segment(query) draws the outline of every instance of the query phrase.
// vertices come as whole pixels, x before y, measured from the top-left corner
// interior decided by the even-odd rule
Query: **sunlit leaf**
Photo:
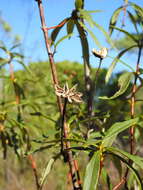
[[[97,188],[99,178],[100,168],[100,159],[101,151],[96,151],[98,152],[95,152],[88,164],[86,168],[85,176],[83,186],[83,190],[96,190]]]
[[[67,33],[68,35],[72,33],[73,33],[74,27],[74,20],[73,19],[69,19],[69,21],[67,23]]]
[[[130,33],[123,29],[113,26],[110,27],[113,28],[123,33],[129,37],[131,39],[137,44],[138,43],[138,39],[136,39],[134,35]]]
[[[7,59],[0,57],[0,67],[1,67],[5,66],[8,62],[8,59]]]
[[[109,97],[105,96],[99,98],[101,99],[108,99],[106,100],[114,99],[123,94],[127,89],[128,88],[131,81],[134,75],[132,72],[125,72],[127,73],[123,73],[119,78],[118,83],[119,89],[113,96]]]
[[[132,2],[128,3],[137,11],[142,18],[143,20],[143,8],[140,6]]]
[[[62,27],[66,24],[69,19],[70,18],[67,18],[65,19],[58,24],[59,25],[61,25],[61,26],[56,28],[52,31],[51,36],[52,45],[53,45]],[[60,24],[65,23],[63,25]]]
[[[128,14],[131,21],[134,26],[135,29],[138,34],[139,32],[137,26],[137,22],[134,15],[129,11],[127,11]]]
[[[80,23],[76,21],[75,23],[77,27],[78,32],[80,36],[80,39],[82,47],[82,52],[84,60],[84,62],[85,62],[88,69],[89,70],[90,70],[89,55],[89,47],[85,32],[84,28],[80,25]]]
[[[139,46],[135,45],[134,45],[130,47],[125,49],[118,54],[114,59],[111,64],[107,72],[105,79],[106,83],[108,82],[110,78],[114,68],[115,68],[116,64],[123,55],[131,49]]]
[[[63,41],[68,38],[69,38],[74,34],[71,33],[69,34],[65,36],[64,36],[56,42],[54,46],[55,46],[55,48]]]
[[[82,22],[79,22],[82,27],[88,32],[94,41],[96,45],[100,48],[102,48],[102,47],[98,39],[91,30],[86,27]]]
[[[113,26],[115,26],[118,20],[119,15],[120,13],[123,9],[123,7],[119,7],[119,8],[115,10],[110,20],[109,29],[109,34],[111,35],[114,29]]]
[[[96,24],[95,20],[93,24],[102,32],[106,39],[109,44],[114,48],[115,48],[114,42],[112,40],[109,35],[102,26],[97,23]]]
[[[79,9],[79,11],[83,19],[84,19],[88,22],[91,27],[94,27],[94,22],[91,15],[85,10],[83,9]]]
[[[47,164],[47,165],[44,170],[41,177],[40,182],[40,186],[43,186],[46,180],[46,179],[48,176],[53,166],[55,160],[52,158],[51,158]]]
[[[137,162],[138,159],[139,163],[141,161],[140,166],[143,166],[143,162],[142,164],[143,161],[139,159],[141,158],[136,156],[135,156],[123,151],[116,148],[110,147],[108,147],[107,150],[113,154],[113,156],[117,157],[117,158],[127,165],[127,166],[131,171],[135,177],[137,181],[139,186],[139,190],[142,190],[143,189],[143,185],[142,180],[137,170],[122,156],[125,156],[130,159],[134,162]]]
[[[126,121],[120,122],[118,122],[112,125],[107,131],[103,139],[102,143],[104,147],[111,146],[115,140],[118,134],[130,127],[135,125],[139,122],[139,118],[134,118],[136,119],[131,119]]]
[[[109,148],[105,148],[109,151],[115,153],[118,155],[124,156],[125,157],[133,161],[136,165],[142,169],[143,169],[143,157],[137,156],[138,155],[133,155],[120,149],[112,147],[107,147]]]
[[[77,9],[81,9],[83,5],[83,0],[75,0],[75,8]]]

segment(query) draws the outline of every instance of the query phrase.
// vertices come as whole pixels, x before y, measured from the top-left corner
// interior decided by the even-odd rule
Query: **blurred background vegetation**
[[[20,39],[19,35],[11,36],[11,26],[0,16],[0,22],[1,40],[3,34],[9,36],[7,41],[0,40],[0,128],[0,141],[1,145],[0,150],[0,190],[32,190],[36,189],[33,173],[27,155],[33,154],[37,167],[39,177],[46,166],[48,161],[53,157],[57,157],[47,181],[43,189],[62,190],[70,188],[68,176],[68,168],[61,155],[59,155],[60,151],[60,127],[61,119],[56,102],[55,91],[51,77],[50,65],[48,61],[41,61],[25,63],[25,56],[22,51],[20,43]],[[93,109],[94,115],[91,128],[97,132],[102,133],[115,123],[124,121],[130,119],[130,104],[129,99],[132,86],[132,82],[130,82],[128,89],[116,99],[108,101],[98,98],[104,96],[111,97],[119,90],[118,79],[127,70],[123,70],[115,74],[113,73],[108,83],[105,82],[108,68],[100,68],[98,75],[98,79],[96,82],[96,89],[94,95],[94,105]],[[94,133],[92,137],[92,131],[88,130],[87,109],[86,105],[87,99],[85,86],[83,64],[76,62],[72,62],[69,60],[64,60],[61,62],[57,62],[56,65],[60,85],[63,87],[66,81],[70,87],[77,84],[77,90],[83,94],[83,104],[69,104],[67,110],[67,122],[70,127],[71,131],[69,135],[70,139],[78,140],[94,138]],[[104,164],[108,174],[111,180],[113,185],[117,184],[120,179],[121,167],[121,163],[116,160],[111,154]],[[73,154],[78,155],[78,157],[82,179],[85,173],[85,168],[89,160],[90,154],[75,150]],[[121,133],[115,141],[115,145],[121,149],[129,150],[129,139],[128,132],[126,131]],[[129,38],[130,37],[122,37],[115,41],[115,46],[121,50],[134,45],[134,41]],[[136,96],[135,117],[142,115],[143,103],[141,98],[143,93],[142,85]],[[143,151],[142,149],[143,127],[136,129],[135,137],[138,142],[136,149],[138,155],[143,156]],[[107,182],[109,185],[109,178],[103,175],[100,180],[99,189],[107,190]],[[91,79],[94,79],[98,68],[91,66]],[[140,25],[142,21],[135,17],[137,25]],[[24,69],[16,69],[16,64],[20,64]],[[133,34],[136,39],[143,33]],[[73,141],[71,144],[74,147],[77,143]],[[130,53],[136,53],[136,49]]]

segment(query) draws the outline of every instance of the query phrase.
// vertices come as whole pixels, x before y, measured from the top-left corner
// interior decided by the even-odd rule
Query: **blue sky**
[[[1,1],[0,8],[1,14],[3,18],[11,25],[12,29],[12,34],[15,35],[17,34],[20,35],[22,42],[22,49],[26,56],[28,61],[47,60],[47,55],[46,51],[42,32],[40,26],[40,22],[38,9],[37,4],[34,0],[5,0]],[[43,0],[45,12],[47,26],[50,27],[56,25],[63,19],[69,16],[72,11],[74,7],[74,0]],[[85,0],[85,8],[88,10],[102,10],[102,12],[95,13],[93,17],[96,22],[102,26],[107,30],[109,24],[109,20],[114,10],[123,4],[123,0]],[[69,41],[68,39],[62,42],[57,48],[57,52],[55,55],[55,60],[58,61],[66,60],[82,62],[81,50],[79,38],[76,32],[75,32],[73,37]],[[94,34],[97,36],[102,46],[107,46],[107,44],[104,37],[99,30],[93,29]],[[89,39],[90,45],[90,51],[93,48],[98,48],[91,38]],[[112,59],[107,59],[104,64],[106,68],[108,67]],[[97,59],[96,61],[91,54],[91,61],[92,65],[96,65]],[[141,0],[133,0],[131,1],[141,5]],[[109,55],[115,56],[117,54],[114,52],[109,52]],[[116,70],[122,70],[120,63]],[[65,34],[65,30],[60,34],[60,38]],[[130,55],[126,57],[126,61],[130,61]]]

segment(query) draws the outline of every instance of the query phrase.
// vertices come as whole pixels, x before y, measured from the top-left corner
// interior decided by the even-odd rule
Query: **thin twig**
[[[45,28],[47,28],[46,25],[44,13],[44,9],[42,4],[42,0],[36,0],[38,4],[40,17],[41,21],[42,28],[44,36],[46,48],[49,58],[50,66],[51,66],[52,78],[54,83],[55,84],[53,85],[58,84],[58,80],[56,68],[54,61],[53,54],[51,50],[48,36],[48,30]],[[62,113],[63,106],[62,105],[61,98],[57,96],[58,105],[59,107],[60,113]]]
[[[123,177],[119,183],[112,189],[115,190],[119,190],[121,187],[126,181],[125,177]]]
[[[42,27],[45,40],[45,43],[47,51],[49,58],[50,65],[51,67],[52,75],[54,86],[58,84],[58,79],[57,75],[56,68],[53,57],[54,55],[51,50],[49,41],[48,36],[48,31],[46,25],[45,19],[43,6],[42,4],[42,0],[36,0],[38,4],[39,11],[41,22]],[[73,157],[72,152],[73,151],[69,150],[67,152],[68,161],[70,170],[70,173],[72,177],[72,182],[74,190],[80,189],[82,188],[77,187],[76,184],[76,171],[74,165],[74,161]],[[63,113],[63,107],[61,99],[61,97],[57,96],[57,100],[58,106],[62,117]],[[68,137],[67,128],[68,130],[66,121],[64,118],[64,125],[63,123],[64,128],[63,129],[64,136],[67,140]],[[65,148],[68,149],[70,149],[70,142],[68,141],[66,142],[65,143]],[[61,146],[63,146],[62,143]]]
[[[31,155],[29,155],[28,158],[30,162],[32,170],[33,170],[33,173],[35,177],[35,179],[37,190],[41,189],[40,188],[40,186],[38,176],[37,170],[36,163],[33,156]]]
[[[135,115],[135,97],[137,90],[137,85],[136,87],[138,76],[139,70],[140,58],[141,60],[142,47],[139,47],[139,51],[138,56],[136,67],[135,77],[132,90],[131,101],[131,118],[133,119]],[[135,136],[134,132],[135,134],[135,126],[131,126],[130,131],[130,154],[134,154],[135,150],[135,139],[134,134]],[[129,171],[129,170],[127,167],[125,174],[125,176],[124,176],[126,180],[126,182],[127,182],[127,178]],[[132,163],[131,159],[130,161],[129,159],[130,164]],[[125,182],[125,187],[127,187],[127,183],[126,184]]]
[[[141,55],[142,48],[140,46],[139,50],[137,63],[136,68],[135,77],[133,86],[132,90],[131,103],[131,118],[134,118],[135,114],[135,97],[137,90],[138,89],[136,85],[138,77],[139,69],[139,67]],[[130,129],[130,134],[131,138],[130,141],[131,139],[130,144],[130,154],[134,154],[134,142],[135,144],[134,140],[135,142],[134,137],[134,130],[135,126],[132,126]]]

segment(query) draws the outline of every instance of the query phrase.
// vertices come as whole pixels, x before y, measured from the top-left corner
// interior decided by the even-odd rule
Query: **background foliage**
[[[52,29],[51,34],[46,42],[48,46],[49,61],[25,64],[25,57],[19,50],[20,44],[20,40],[17,35],[10,39],[10,46],[1,40],[0,43],[1,54],[0,61],[0,88],[1,92],[0,97],[0,136],[1,146],[0,151],[1,162],[0,179],[1,189],[56,189],[72,189],[72,182],[74,189],[94,190],[92,189],[143,189],[143,181],[142,177],[143,169],[142,146],[143,130],[142,126],[143,122],[142,109],[143,109],[142,96],[142,67],[141,62],[143,42],[142,36],[143,22],[143,8],[132,2],[125,1],[123,5],[113,12],[109,26],[109,34],[97,23],[92,18],[91,13],[98,14],[99,11],[90,11],[85,9],[83,0],[76,0],[73,10],[69,17],[60,22],[57,26],[50,28],[43,28],[44,34]],[[64,40],[72,38],[74,29],[77,31],[80,39],[83,64],[76,62],[71,62],[66,60],[55,64],[53,59],[59,44],[64,44]],[[61,95],[63,108],[62,113],[59,112],[57,100],[55,92],[55,85],[58,85],[66,91],[63,87],[67,82],[70,89],[77,84],[77,91],[83,93],[81,104],[67,102],[68,96]],[[103,33],[111,48],[119,48],[120,50],[118,55],[114,57],[109,68],[107,69],[102,68],[102,61],[108,54],[104,56],[102,52],[103,48],[96,36],[92,31],[92,27],[96,27],[101,33]],[[90,37],[93,39],[95,43],[101,50],[94,53],[95,59],[99,65],[97,69],[91,66],[88,38]],[[80,187],[76,188],[69,170],[70,158],[65,154],[71,152],[73,158],[78,161],[79,167],[76,171],[76,184]],[[124,54],[129,54],[134,53],[137,58],[136,64],[128,63],[121,59]],[[11,33],[11,27],[1,18],[0,22],[3,30],[7,33]],[[117,63],[123,64],[127,69],[115,74],[114,75],[113,71]],[[50,68],[53,63],[56,67],[59,84],[52,80],[54,75]],[[135,32],[130,33],[126,24],[128,18],[133,27]],[[66,28],[66,35],[58,40],[58,35],[65,26]],[[112,39],[112,33],[117,31],[122,37]],[[23,69],[15,71],[15,64],[23,65]],[[118,22],[119,18],[123,20],[121,26]],[[82,183],[82,185],[79,184],[79,172]],[[124,12],[124,17],[120,17],[120,12]],[[65,135],[65,124],[68,136]],[[41,1],[37,0],[37,4],[41,5]],[[71,144],[67,149],[67,142]],[[52,53],[49,52],[52,48]]]

